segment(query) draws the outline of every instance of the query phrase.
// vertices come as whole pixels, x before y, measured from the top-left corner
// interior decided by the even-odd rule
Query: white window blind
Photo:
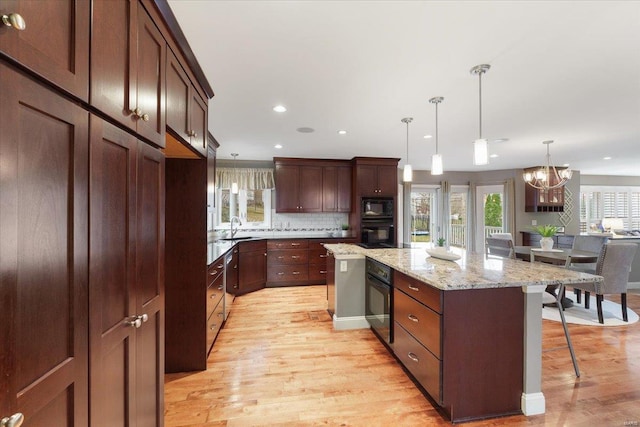
[[[628,230],[635,229],[640,229],[640,187],[610,187],[582,186],[580,194],[580,231],[583,232],[591,231],[594,225],[598,225],[604,218],[617,218],[622,220],[624,229]]]

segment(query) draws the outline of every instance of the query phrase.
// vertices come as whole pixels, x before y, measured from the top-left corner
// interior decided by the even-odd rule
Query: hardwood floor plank
[[[326,309],[326,289],[322,286],[268,288],[236,298],[230,316],[209,357],[207,371],[165,375],[165,427],[258,426],[308,426],[325,425],[364,426],[434,426],[450,424],[420,392],[391,355],[369,330],[335,331]],[[533,417],[517,416],[467,423],[473,426],[607,426],[640,425],[640,324],[617,327],[598,327],[569,325],[582,376],[576,379],[560,322],[543,320],[543,387],[547,413]],[[640,313],[640,295],[633,293],[628,295],[629,308]],[[619,303],[619,298],[612,296],[606,298]]]

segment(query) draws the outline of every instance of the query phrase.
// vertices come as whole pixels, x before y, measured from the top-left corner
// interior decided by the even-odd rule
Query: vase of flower
[[[553,248],[554,242],[553,238],[558,231],[558,227],[551,225],[543,225],[541,226],[534,227],[534,231],[541,235],[540,246],[543,251],[551,251]]]
[[[341,229],[341,236],[344,237],[348,237],[349,231],[349,225],[347,224],[342,224]]]

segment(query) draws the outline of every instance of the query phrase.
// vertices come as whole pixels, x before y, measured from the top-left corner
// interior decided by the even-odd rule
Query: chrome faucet
[[[232,216],[230,220],[230,233],[232,240],[238,231],[237,227],[234,231],[233,224],[234,224],[234,220],[237,221],[239,227],[240,226],[243,224],[238,216]]]

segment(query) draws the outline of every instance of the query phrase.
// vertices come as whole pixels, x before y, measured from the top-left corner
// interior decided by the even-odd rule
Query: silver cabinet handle
[[[414,287],[410,285],[408,285],[408,287],[409,289],[417,292],[418,290],[419,292],[419,288],[418,287]]]
[[[286,273],[282,272],[278,272],[277,274],[280,276],[284,275]]]
[[[319,254],[320,258],[325,258],[328,256],[325,254],[320,254],[320,256]]]
[[[217,326],[217,324],[213,324],[210,326],[210,330],[215,330]]]
[[[197,133],[195,131],[191,130],[190,129],[187,133],[188,136],[193,137],[197,137]]]
[[[23,424],[24,420],[24,416],[23,414],[18,412],[14,414],[9,417],[5,417],[0,420],[0,426],[3,427],[19,427]]]
[[[419,323],[419,319],[414,315],[413,314],[409,314],[407,317],[412,321],[417,323],[418,321]]]
[[[20,31],[25,30],[26,26],[26,23],[21,15],[17,13],[11,13],[7,15],[2,14],[2,21],[6,26],[14,28]],[[0,424],[3,427],[4,427],[4,424]],[[23,422],[21,420],[20,424]]]
[[[414,353],[410,352],[409,351],[408,356],[409,358],[415,362],[419,362],[419,359]]]
[[[136,316],[134,317],[129,319],[124,322],[126,324],[124,325],[130,326],[136,328],[140,328],[142,324],[142,320]]]
[[[222,290],[223,289],[223,285],[222,284],[218,286],[218,290]]]
[[[148,321],[149,317],[147,314],[143,314],[137,317],[141,319],[143,323],[146,323]]]
[[[293,259],[299,259],[300,257],[301,256],[294,255],[290,257]]]
[[[291,246],[300,246],[300,243],[291,243]]]
[[[295,271],[291,273],[294,275],[298,275],[301,273],[297,271]]]
[[[325,270],[320,270],[319,273],[321,274],[325,274],[328,272]]]
[[[132,113],[136,119],[140,119],[146,122],[149,121],[149,116],[148,114],[144,114],[139,108],[136,108]]]
[[[276,258],[281,259],[285,258],[283,257],[285,256],[279,256]]]
[[[216,294],[215,293],[211,295],[210,298],[211,299],[215,299],[216,298]]]
[[[222,269],[224,267],[224,263],[222,263],[218,265],[217,268],[218,269]]]

